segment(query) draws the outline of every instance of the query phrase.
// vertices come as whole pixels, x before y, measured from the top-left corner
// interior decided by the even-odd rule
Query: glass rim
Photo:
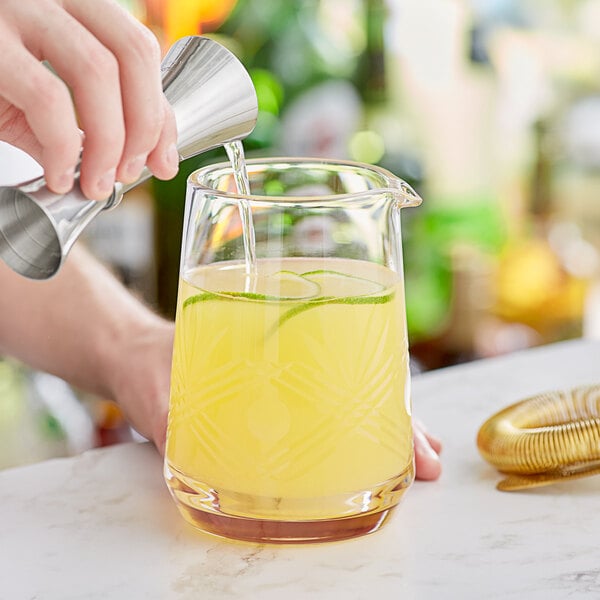
[[[206,174],[220,170],[227,174],[233,174],[233,169],[231,163],[227,161],[206,165],[195,170],[187,177],[187,185],[197,189],[204,190],[220,198],[226,199],[237,202],[241,200],[254,204],[309,204],[317,202],[321,204],[341,201],[345,199],[356,201],[362,198],[371,198],[375,195],[389,194],[402,198],[402,206],[418,206],[422,200],[409,184],[388,170],[379,166],[350,160],[314,157],[261,157],[245,160],[247,167],[255,167],[260,166],[271,167],[279,165],[303,166],[315,169],[334,166],[338,166],[348,169],[373,173],[383,178],[387,185],[357,192],[346,192],[337,194],[297,195],[290,196],[274,195],[265,196],[256,194],[247,195],[216,189],[208,186],[200,180]]]

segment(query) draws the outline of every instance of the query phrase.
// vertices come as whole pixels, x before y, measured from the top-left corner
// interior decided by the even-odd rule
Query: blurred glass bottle
[[[0,468],[12,467],[56,457],[72,455],[82,452],[95,446],[97,442],[96,434],[91,417],[79,400],[70,386],[60,379],[48,374],[32,370],[15,361],[0,357]]]
[[[178,176],[174,179],[166,182],[152,179],[146,184],[152,198],[153,226],[153,243],[151,248],[154,268],[154,276],[148,279],[148,286],[154,293],[151,302],[163,315],[173,318],[175,313],[179,260],[185,196],[185,184],[188,174],[206,162],[226,159],[224,152],[218,150],[181,162]],[[210,34],[218,30],[222,23],[230,14],[236,4],[236,0],[207,0],[203,2],[192,0],[140,0],[143,10],[137,12],[137,16],[149,26],[159,38],[165,52],[177,39],[189,35]],[[219,40],[228,45],[227,39]]]
[[[421,187],[423,183],[422,159],[410,118],[402,105],[402,92],[397,75],[393,70],[401,68],[399,64],[391,59],[389,36],[395,33],[391,30],[393,26],[391,9],[392,3],[385,0],[365,0],[364,7],[365,12],[364,25],[366,40],[365,50],[361,54],[355,81],[362,98],[363,108],[362,128],[355,132],[350,142],[350,155],[354,160],[378,165],[391,171],[405,180],[415,187]]]
[[[496,314],[508,323],[523,323],[537,332],[539,342],[544,343],[581,336],[586,296],[598,259],[589,255],[590,245],[583,240],[580,230],[575,223],[559,219],[553,209],[552,199],[553,193],[552,185],[553,157],[549,133],[549,123],[541,118],[534,127],[535,150],[528,209],[528,226],[523,234],[510,240],[503,252],[498,266]]]

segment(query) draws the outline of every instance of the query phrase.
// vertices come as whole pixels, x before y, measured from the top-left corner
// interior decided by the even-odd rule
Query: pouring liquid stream
[[[248,201],[241,199],[239,203],[239,210],[242,227],[245,269],[245,292],[254,292],[256,287],[257,275],[257,270],[255,248],[255,234],[251,208]],[[249,196],[251,193],[242,141],[238,140],[224,144],[224,148],[231,163],[233,172],[234,179],[238,193],[243,196]]]

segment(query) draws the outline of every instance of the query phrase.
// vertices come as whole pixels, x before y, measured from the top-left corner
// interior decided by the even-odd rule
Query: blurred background
[[[230,48],[248,68],[257,90],[260,111],[256,129],[244,143],[247,156],[288,155],[348,158],[385,167],[412,184],[426,200],[418,210],[402,211],[408,324],[414,371],[429,370],[576,337],[600,337],[600,0],[226,0],[131,0],[121,3],[155,31],[165,51],[178,37],[198,33],[211,36]],[[186,178],[197,166],[226,159],[220,149],[183,162],[178,178],[171,182],[152,181],[130,192],[118,209],[96,219],[86,232],[84,243],[116,272],[123,282],[165,316],[174,317]],[[85,396],[60,381],[7,360],[0,361],[0,468],[135,438],[115,405],[104,399]],[[12,149],[0,145],[0,181],[13,184],[40,172],[38,164]]]

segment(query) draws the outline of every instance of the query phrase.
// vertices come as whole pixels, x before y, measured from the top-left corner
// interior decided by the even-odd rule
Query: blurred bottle
[[[271,154],[347,158],[350,138],[361,125],[363,114],[362,103],[355,79],[366,44],[364,21],[364,5],[362,0],[316,0],[298,3],[279,3],[279,7],[261,11],[258,0],[247,0],[243,5],[247,12],[242,22],[233,23],[235,40],[245,40],[244,47],[248,49],[248,64],[251,74],[269,72],[281,90],[277,108],[271,111],[261,100],[270,96],[268,90],[262,88],[261,81],[256,81],[260,112],[257,128],[267,151]],[[264,38],[258,43],[255,30],[251,32],[250,27],[256,27]],[[262,13],[258,18],[248,21],[249,13],[258,15]],[[254,135],[248,141],[251,150]],[[269,130],[270,136],[265,136],[264,129]],[[262,118],[268,125],[261,123]]]
[[[17,362],[0,357],[0,468],[12,467],[56,457],[74,455],[96,446],[97,440],[93,422],[89,414],[80,402],[72,388],[59,378],[29,369]]]
[[[522,234],[511,239],[502,253],[498,268],[496,314],[507,323],[521,323],[533,329],[537,334],[540,344],[581,336],[587,291],[598,264],[594,251],[590,256],[590,245],[583,240],[580,230],[574,223],[559,219],[554,212],[552,204],[552,179],[553,159],[548,137],[548,122],[539,119],[534,130],[535,154],[528,209],[528,226]]]
[[[452,275],[452,292],[448,322],[439,343],[444,355],[444,365],[456,364],[482,358],[482,352],[480,345],[484,340],[489,324],[490,311],[493,300],[493,285],[491,261],[479,248],[464,243],[455,245],[451,252]]]
[[[363,102],[363,119],[361,129],[355,133],[350,141],[350,155],[352,159],[381,166],[389,170],[406,181],[414,187],[419,188],[423,186],[423,173],[421,149],[417,143],[410,118],[402,105],[402,89],[399,88],[397,75],[393,70],[401,67],[391,59],[388,38],[394,34],[391,9],[392,3],[385,0],[365,0],[364,5],[365,14],[364,21],[366,44],[364,52],[361,54],[355,81]]]
[[[207,162],[213,162],[226,159],[225,154],[221,149],[181,162],[177,178],[166,182],[153,179],[147,185],[151,197],[152,227],[152,242],[150,249],[152,260],[153,272],[142,279],[146,297],[164,316],[174,318],[176,302],[179,261],[185,199],[185,182],[191,172]],[[165,51],[178,39],[187,35],[214,34],[228,17],[236,5],[236,0],[208,0],[201,2],[194,0],[143,0],[143,10],[137,14],[157,35]],[[236,45],[225,36],[218,41],[230,46]],[[237,54],[236,48],[230,48]]]
[[[458,242],[451,248],[449,257],[450,271],[450,290],[449,307],[442,325],[434,335],[423,336],[411,343],[411,352],[423,369],[434,369],[478,359],[487,355],[489,344],[489,336],[493,334],[496,324],[491,315],[494,293],[492,257],[481,250],[478,246],[465,242]]]

